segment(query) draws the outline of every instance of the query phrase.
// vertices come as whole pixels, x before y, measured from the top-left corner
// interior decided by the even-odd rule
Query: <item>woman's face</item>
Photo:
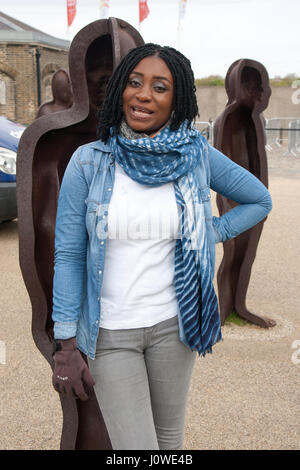
[[[127,123],[133,130],[151,135],[161,128],[169,119],[172,111],[173,95],[173,78],[171,73],[165,62],[160,58],[156,56],[151,56],[143,59],[137,64],[130,74],[126,87],[123,93],[123,110]]]

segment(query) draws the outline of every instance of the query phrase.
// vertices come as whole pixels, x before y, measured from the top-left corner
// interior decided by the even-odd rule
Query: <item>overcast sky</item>
[[[178,44],[178,8],[179,0],[148,0],[150,14],[141,24],[141,33],[145,41],[177,47],[191,60],[196,78],[217,74],[224,76],[232,62],[240,58],[249,58],[262,62],[268,70],[270,77],[295,73],[300,77],[300,0],[187,0],[186,14],[181,24],[180,40]],[[77,0],[77,15],[67,35],[66,0],[0,0],[0,11],[16,18],[47,33],[60,38],[72,40],[75,34],[83,27],[99,18],[99,0]],[[138,0],[110,0],[110,16],[124,19],[138,29]]]

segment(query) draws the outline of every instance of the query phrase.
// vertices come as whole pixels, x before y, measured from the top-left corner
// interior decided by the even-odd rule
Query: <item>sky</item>
[[[179,0],[148,0],[149,16],[140,24],[140,32],[145,42],[152,42],[177,48],[190,59],[196,78],[217,75],[225,76],[230,65],[237,59],[246,58],[259,61],[265,66],[271,78],[294,73],[300,78],[300,0],[187,0],[185,15],[178,28],[178,9]],[[71,28],[67,28],[66,0],[0,0],[0,11],[56,37],[71,40],[80,29],[99,18],[99,0],[77,0],[77,13]],[[109,16],[123,19],[139,30],[138,9],[138,0],[110,0]]]

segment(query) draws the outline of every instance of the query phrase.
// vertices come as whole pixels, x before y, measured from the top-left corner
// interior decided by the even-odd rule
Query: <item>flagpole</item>
[[[141,32],[141,28],[140,13],[140,2],[141,1],[137,0],[138,6],[138,29],[139,33]]]
[[[66,37],[69,41],[70,35],[70,27],[68,24],[66,31]]]
[[[70,30],[69,24],[68,9],[68,2],[66,2],[67,12],[67,25],[66,34],[66,38],[69,39],[69,33],[70,35],[69,28]]]
[[[181,46],[181,35],[182,29],[181,22],[185,14],[186,4],[187,4],[187,0],[179,0],[178,18],[177,37],[177,47],[180,52]]]
[[[109,18],[109,6],[110,8],[109,0],[99,0],[99,17],[100,19]]]
[[[180,11],[181,7],[180,2],[179,3],[178,13],[178,17],[177,34],[177,48],[179,52],[180,50],[180,21],[181,9]]]

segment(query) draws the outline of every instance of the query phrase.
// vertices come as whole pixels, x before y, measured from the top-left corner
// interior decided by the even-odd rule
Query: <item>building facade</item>
[[[38,108],[42,103],[52,99],[51,82],[53,74],[60,69],[68,70],[68,53],[70,42],[50,36],[5,14],[0,12],[0,114],[11,120],[27,125],[35,119]]]

